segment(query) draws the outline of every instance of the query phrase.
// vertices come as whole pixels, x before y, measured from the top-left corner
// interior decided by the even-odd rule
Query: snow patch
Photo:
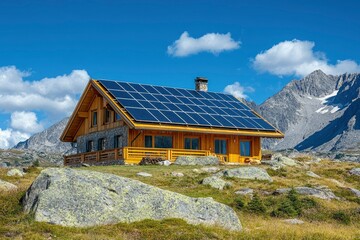
[[[316,109],[316,113],[320,113],[327,107],[325,106],[323,107],[322,107],[317,110]]]
[[[312,97],[308,96],[307,97],[308,99],[312,99]]]
[[[319,98],[317,99],[321,101],[321,104],[323,104],[327,103],[329,98],[336,96],[338,92],[338,90],[336,90],[330,94],[325,96],[321,98]]]
[[[336,112],[341,109],[337,106],[336,106],[329,112],[334,113]]]

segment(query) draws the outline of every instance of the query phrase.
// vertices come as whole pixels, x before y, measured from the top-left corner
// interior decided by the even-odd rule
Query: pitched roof
[[[123,82],[106,80],[90,80],[80,100],[61,137],[61,141],[73,141],[83,119],[78,112],[85,112],[89,107],[88,101],[94,98],[94,90],[104,97],[116,112],[122,115],[124,121],[128,124],[130,128],[159,130],[170,131],[181,131],[241,135],[271,137],[283,137],[283,133],[278,130],[245,104],[234,97],[230,95],[222,93],[207,92],[184,89]]]

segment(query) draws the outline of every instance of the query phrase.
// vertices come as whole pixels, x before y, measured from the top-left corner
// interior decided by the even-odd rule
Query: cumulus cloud
[[[16,144],[20,141],[24,141],[34,133],[42,131],[44,128],[43,121],[51,124],[66,116],[70,115],[74,108],[80,95],[84,89],[87,83],[90,78],[88,74],[85,70],[73,70],[70,74],[59,76],[52,78],[44,78],[40,80],[30,81],[25,80],[26,77],[31,76],[29,72],[22,71],[13,66],[0,67],[0,113],[4,116],[11,115],[10,120],[10,126],[0,126],[0,148],[9,148]],[[35,112],[41,113],[42,119],[39,119]]]
[[[354,60],[339,60],[334,64],[330,64],[327,59],[325,53],[321,52],[314,52],[315,43],[310,41],[303,41],[295,39],[293,40],[280,42],[269,49],[256,55],[255,59],[253,61],[253,65],[255,69],[261,72],[268,72],[272,74],[280,76],[291,75],[304,76],[314,71],[319,69],[328,74],[337,75],[349,72],[360,72],[360,66]]]
[[[236,97],[237,98],[242,98],[246,99],[249,97],[244,93],[247,92],[254,92],[255,90],[254,88],[250,87],[245,87],[241,86],[239,82],[234,82],[234,83],[225,87],[224,92],[232,95]]]
[[[23,133],[19,131],[16,131],[10,128],[3,130],[0,127],[0,149],[7,149],[12,147],[21,141],[23,141],[29,138],[30,136],[29,134]]]
[[[240,47],[240,42],[235,40],[231,38],[231,33],[224,34],[216,33],[210,33],[206,34],[199,38],[194,38],[189,36],[188,32],[185,32],[181,34],[180,38],[174,42],[171,46],[168,46],[167,51],[168,54],[177,57],[184,57],[201,52],[209,52],[216,55],[224,51],[227,51],[237,49]]]
[[[13,112],[11,115],[11,127],[14,129],[27,133],[34,133],[42,131],[44,128],[38,121],[36,114],[33,112],[27,112],[23,111],[21,112]]]
[[[46,78],[36,81],[27,81],[23,78],[30,75],[28,72],[24,72],[19,70],[13,66],[7,67],[0,67],[0,95],[0,112],[29,111],[44,111],[52,115],[65,116],[71,114],[72,111],[77,101],[77,97],[83,90],[90,77],[85,70],[74,70],[68,75],[64,75],[51,78]]]

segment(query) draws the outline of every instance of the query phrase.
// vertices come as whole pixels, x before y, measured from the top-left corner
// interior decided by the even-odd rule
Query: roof
[[[84,99],[92,99],[85,95],[91,93],[88,89],[92,86],[110,103],[115,111],[121,114],[126,123],[132,128],[139,129],[157,129],[173,131],[185,131],[215,133],[230,134],[271,137],[283,137],[283,134],[258,114],[234,96],[222,93],[208,92],[177,88],[150,85],[107,80],[91,80],[76,108],[61,138],[64,141],[68,141],[76,135],[74,133],[68,136],[69,129],[75,129],[79,124],[79,116],[75,113],[81,109],[86,109],[83,105]],[[77,126],[72,126],[73,121]]]

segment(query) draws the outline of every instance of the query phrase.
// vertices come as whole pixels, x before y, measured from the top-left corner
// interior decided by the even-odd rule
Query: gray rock
[[[199,174],[204,172],[198,169],[194,169],[192,170],[193,172]]]
[[[297,161],[294,160],[290,158],[283,156],[282,156],[278,158],[278,162],[279,162],[284,165],[289,166],[295,166],[297,165]]]
[[[273,181],[271,177],[269,175],[264,169],[256,167],[241,167],[239,168],[227,169],[217,173],[216,175],[218,176],[231,177],[243,179],[256,180],[263,180],[271,182]]]
[[[184,174],[180,172],[171,172],[171,175],[175,177],[184,177]]]
[[[350,191],[355,195],[356,195],[356,197],[360,198],[360,191],[356,189],[352,188],[349,188]]]
[[[209,185],[213,188],[220,189],[218,190],[222,190],[226,187],[231,186],[231,183],[225,181],[219,177],[215,176],[211,176],[202,180],[202,184],[205,185]]]
[[[90,165],[86,163],[82,163],[81,166],[86,167],[90,167]]]
[[[306,174],[308,176],[315,178],[322,178],[320,176],[311,171],[307,171]]]
[[[295,219],[289,219],[281,220],[284,222],[290,224],[298,225],[299,224],[304,224],[304,221],[294,218]]]
[[[17,186],[11,183],[4,181],[0,179],[0,192],[5,191],[13,191],[17,190]]]
[[[5,162],[0,162],[0,168],[7,168],[8,166],[9,165]]]
[[[328,200],[335,199],[339,199],[330,189],[324,186],[320,186],[320,187],[313,188],[307,187],[296,187],[294,188],[296,192],[302,195],[310,196],[322,199]],[[289,192],[292,189],[290,188],[281,188],[283,189],[278,189],[273,193],[276,194],[281,194]]]
[[[339,187],[344,188],[346,187],[344,184],[335,179],[330,179],[328,180],[334,183]]]
[[[241,189],[240,189],[236,191],[235,190],[235,194],[240,195],[245,195],[243,196],[247,195],[250,195],[251,198],[254,192],[254,190],[250,188],[243,188]]]
[[[280,153],[275,153],[271,155],[271,160],[276,160],[283,155]]]
[[[221,169],[217,167],[204,167],[200,169],[201,171],[209,173],[214,173],[219,171]]]
[[[22,171],[18,169],[14,168],[15,169],[12,169],[7,172],[7,176],[14,176],[23,177],[25,173]]]
[[[201,157],[193,156],[179,156],[174,163],[174,164],[179,165],[219,165],[220,162],[218,158],[214,156],[199,156]]]
[[[110,174],[84,170],[77,170],[69,168],[49,168],[42,171],[27,191],[22,201],[25,213],[33,213],[36,221],[71,227],[86,227],[118,223],[122,222],[127,223],[149,219],[160,220],[170,218],[177,218],[182,219],[191,224],[217,225],[230,230],[241,230],[241,224],[234,210],[226,205],[216,202],[211,198],[193,198],[145,184],[139,181]]]
[[[144,172],[140,172],[136,174],[137,176],[148,177],[152,177],[152,174]]]
[[[172,163],[168,160],[163,161],[159,162],[159,165],[168,166],[172,165],[170,164]]]
[[[351,170],[348,172],[352,175],[360,176],[360,168],[355,168]]]

